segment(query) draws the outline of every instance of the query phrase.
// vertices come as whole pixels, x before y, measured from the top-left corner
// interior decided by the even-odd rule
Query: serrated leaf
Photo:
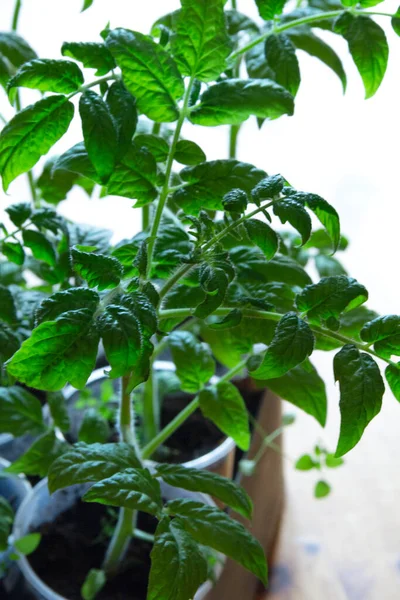
[[[47,239],[45,235],[35,230],[24,230],[22,235],[24,246],[31,249],[34,258],[45,262],[54,268],[57,263],[55,250],[51,242]]]
[[[130,94],[121,81],[117,81],[112,84],[107,93],[106,102],[113,119],[116,128],[118,145],[117,146],[117,159],[122,158],[129,149],[131,145],[132,139],[136,129],[138,117],[135,98]]]
[[[385,373],[386,379],[395,398],[400,402],[400,364],[394,365],[391,364],[386,367]]]
[[[116,287],[119,283],[122,276],[122,266],[117,259],[101,254],[96,254],[87,252],[83,252],[73,248],[71,252],[73,263],[73,270],[85,280],[86,280],[90,288],[94,287],[98,287],[99,291]]]
[[[137,147],[146,147],[149,152],[153,155],[154,159],[158,162],[164,162],[167,160],[169,152],[169,146],[165,139],[159,136],[152,134],[140,134],[136,136],[134,141]]]
[[[91,90],[87,90],[81,96],[79,104],[79,109],[82,122],[82,128],[85,145],[89,158],[92,163],[101,182],[104,183],[108,180],[115,166],[118,143],[117,134],[113,119],[107,105],[101,96]]]
[[[176,146],[175,150],[174,159],[178,162],[185,165],[194,166],[198,164],[206,161],[206,156],[202,149],[194,142],[187,140],[179,140]]]
[[[169,122],[174,121],[179,117],[176,102],[184,93],[184,84],[177,67],[170,55],[159,45],[154,42],[151,38],[140,33],[121,28],[109,31],[106,41],[107,46],[121,69],[124,83],[128,90],[136,97],[139,110],[152,120],[159,122]]]
[[[53,92],[61,94],[68,94],[77,91],[84,82],[83,74],[77,65],[71,61],[48,59],[35,59],[22,65],[10,80],[7,87],[8,91],[15,87],[24,87],[38,90],[44,92]]]
[[[205,318],[214,312],[223,302],[225,298],[229,283],[233,278],[235,273],[231,264],[225,260],[215,260],[210,264],[204,263],[200,266],[199,273],[200,284],[202,288],[206,293],[205,299],[197,306],[194,313],[197,318]]]
[[[250,164],[233,159],[206,162],[194,167],[187,167],[180,172],[180,176],[188,185],[175,192],[172,199],[188,214],[198,214],[202,209],[213,210],[223,210],[222,200],[225,194],[237,187],[249,193],[259,181],[266,177],[266,173]]]
[[[333,71],[339,78],[343,87],[343,91],[346,91],[347,79],[341,60],[334,50],[323,40],[320,37],[316,36],[310,28],[306,26],[299,26],[288,30],[287,34],[297,49],[302,50],[312,56],[316,57]]]
[[[14,540],[13,545],[16,550],[21,554],[25,556],[29,555],[35,551],[39,545],[42,537],[40,533],[30,533],[16,540]]]
[[[26,62],[36,58],[36,53],[22,37],[15,32],[0,32],[0,53],[8,59],[10,63],[16,67],[18,67]]]
[[[374,348],[375,352],[384,358],[390,359],[392,355],[400,356],[400,317],[396,315],[386,315],[388,316],[378,317],[364,325],[360,333],[361,339],[369,344],[374,344]]]
[[[145,148],[137,148],[133,143],[115,169],[108,183],[108,193],[137,200],[135,207],[141,207],[151,202],[157,197],[158,193],[156,188],[157,178],[157,167],[156,162],[152,154]]]
[[[265,55],[269,68],[273,70],[274,75],[273,79],[293,96],[297,94],[301,79],[299,65],[294,46],[287,34],[273,34],[267,37],[265,44]]]
[[[5,210],[9,216],[10,219],[15,226],[19,228],[23,224],[28,220],[32,213],[32,209],[30,204],[26,203],[17,203],[19,204],[14,204],[6,208]]]
[[[8,547],[8,539],[11,533],[12,527],[14,520],[14,511],[12,507],[6,499],[2,496],[0,496],[0,552],[6,551]]]
[[[232,437],[240,449],[247,451],[250,443],[250,436],[247,411],[242,397],[236,387],[231,382],[222,382],[214,386],[210,387],[201,391],[199,395],[200,408],[205,417],[209,419],[224,433],[228,436]]]
[[[67,56],[81,62],[85,68],[91,68],[96,69],[95,75],[98,77],[105,75],[110,71],[115,68],[116,64],[111,54],[105,44],[90,42],[83,43],[81,42],[64,42],[61,49],[62,56]]]
[[[389,50],[385,34],[382,28],[370,18],[366,16],[354,16],[347,11],[337,19],[334,26],[335,32],[341,35],[347,40],[350,52],[363,81],[367,99],[373,96],[378,89],[382,81],[386,71]]]
[[[300,364],[296,366],[287,373],[281,377],[269,379],[266,384],[269,388],[283,399],[290,402],[305,412],[312,416],[324,427],[326,422],[327,412],[327,399],[324,381],[319,375],[310,361],[307,359]]]
[[[286,114],[290,116],[294,114],[294,101],[292,95],[282,87],[273,81],[262,79],[228,79],[213,85],[203,92],[199,104],[190,114],[190,121],[195,124],[209,126],[224,125],[222,124],[238,125],[245,121],[252,115],[264,119],[274,119]]]
[[[84,143],[80,142],[55,159],[52,169],[52,175],[55,176],[58,171],[69,171],[90,179],[100,184],[100,180],[90,160],[87,152]]]
[[[261,249],[267,260],[272,259],[278,250],[278,237],[275,231],[266,223],[256,219],[248,219],[243,223],[247,234],[251,241]]]
[[[302,244],[304,245],[308,240],[310,236],[312,226],[311,219],[304,207],[303,203],[295,198],[290,197],[275,202],[273,206],[274,215],[277,215],[283,224],[289,222],[300,234],[302,238]]]
[[[301,363],[313,352],[314,346],[314,337],[312,332],[306,322],[301,319],[293,312],[283,315],[276,328],[275,333],[261,364],[257,369],[251,372],[251,376],[257,379],[262,379],[279,378],[293,368]]]
[[[285,5],[286,0],[255,0],[259,11],[260,16],[265,20],[273,20],[275,16],[277,16],[281,14]]]
[[[27,434],[37,435],[42,433],[46,428],[43,420],[42,409],[39,400],[24,388],[15,385],[10,387],[0,387],[0,433],[9,433],[17,437]]]
[[[340,241],[340,222],[338,213],[328,202],[316,194],[304,193],[299,192],[289,198],[294,199],[305,202],[305,203],[315,214],[326,230],[332,241],[334,253],[338,249]]]
[[[85,412],[78,434],[78,441],[88,444],[103,443],[107,442],[111,434],[111,429],[106,419],[100,415],[95,408],[88,408]]]
[[[107,579],[104,571],[99,569],[91,569],[86,577],[81,589],[81,595],[84,600],[94,600],[103,587],[105,586]]]
[[[253,79],[265,79],[274,80],[274,72],[269,66],[266,59],[265,52],[263,44],[257,44],[248,51],[245,55],[246,68],[248,76]]]
[[[151,514],[158,515],[162,509],[163,505],[161,494],[161,490],[159,482],[151,476],[150,472],[146,469],[140,468],[128,468],[96,483],[84,494],[83,500],[87,502],[96,502],[107,505],[124,507],[145,512]]]
[[[215,363],[213,359],[212,354],[208,346],[198,340],[195,335],[190,332],[184,331],[176,331],[169,335],[168,342],[171,349],[173,360],[176,366],[176,373],[181,382],[182,390],[191,393],[195,393],[204,387],[204,386],[215,373]]]
[[[59,169],[57,170],[53,170],[57,157],[51,157],[45,164],[42,173],[37,181],[37,187],[39,188],[41,197],[47,202],[52,204],[56,204],[65,199],[68,193],[78,179],[78,174],[68,171]]]
[[[263,549],[257,540],[239,523],[231,518],[219,509],[197,502],[189,500],[174,500],[167,503],[168,513],[178,516],[187,532],[200,544],[212,547],[216,550],[225,554],[256,575],[265,585],[267,580],[267,568]]]
[[[109,477],[123,470],[133,468],[135,469],[141,466],[134,449],[131,445],[124,443],[94,444],[89,445],[82,443],[77,443],[69,451],[64,454],[53,463],[49,472],[49,489],[51,493],[68,486],[77,483],[81,483],[96,482]]]
[[[204,0],[199,3],[194,3],[190,0],[181,0],[182,8],[177,17],[171,42],[172,51],[182,74],[194,77],[200,81],[207,82],[217,79],[224,70],[226,65],[226,59],[231,49],[225,22],[223,0]]]
[[[16,177],[32,168],[41,156],[45,155],[53,145],[67,130],[74,114],[74,105],[67,100],[65,96],[53,95],[34,104],[17,113],[14,117],[3,129],[0,136],[0,171],[3,181],[3,188],[6,192],[9,185]]]
[[[345,454],[359,442],[366,427],[375,416],[380,412],[384,390],[384,385],[378,365],[370,355],[359,351],[354,345],[347,344],[334,356],[334,371],[335,381],[339,381],[340,389],[340,402],[341,422],[339,438],[335,456],[339,457]]]
[[[53,462],[67,450],[68,446],[67,442],[62,442],[56,437],[55,432],[51,430],[33,442],[30,448],[21,456],[9,466],[4,471],[11,473],[30,475],[36,475],[42,477],[46,477],[48,473],[49,469]]]
[[[21,347],[7,363],[7,371],[21,382],[35,388],[50,391],[59,391],[68,381],[78,389],[84,386],[95,365],[98,345],[98,334],[92,330],[92,312],[86,309],[66,311],[55,320],[42,323],[32,331],[31,336],[23,342]]]
[[[178,488],[182,488],[191,491],[205,493],[217,498],[226,504],[246,518],[251,519],[252,515],[252,502],[245,490],[231,480],[210,471],[188,468],[178,465],[161,464],[156,467],[157,474],[168,484]]]
[[[296,296],[296,304],[299,311],[307,313],[309,319],[313,322],[324,321],[330,326],[335,327],[342,312],[349,311],[364,303],[368,298],[368,292],[364,286],[358,283],[355,279],[342,275],[323,278],[316,284],[312,284],[305,287],[303,291]]]
[[[187,600],[187,598],[194,598],[196,592],[200,585],[207,579],[208,569],[207,563],[197,544],[185,530],[179,519],[170,520],[166,518],[159,523],[155,535],[155,539],[151,555],[151,566],[147,596],[147,600],[159,600],[163,598],[174,598],[174,600]]]
[[[98,306],[99,300],[98,294],[94,291],[84,288],[70,288],[70,289],[56,293],[47,298],[42,301],[35,312],[35,319],[36,325],[45,321],[51,321],[55,319],[63,313],[69,310],[88,309],[92,315]]]

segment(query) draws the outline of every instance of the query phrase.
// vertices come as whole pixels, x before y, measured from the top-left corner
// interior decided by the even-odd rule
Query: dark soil
[[[52,589],[69,600],[81,600],[80,589],[90,569],[100,568],[105,555],[109,538],[105,536],[103,526],[105,520],[110,518],[105,506],[78,501],[71,508],[60,514],[54,522],[44,524],[38,530],[43,537],[38,548],[29,558],[30,564],[39,577]],[[96,596],[96,600],[145,600],[149,573],[151,544],[135,538],[128,551],[120,572],[115,578],[108,582],[103,590]],[[148,515],[139,513],[138,528],[153,534],[156,527],[156,520]]]

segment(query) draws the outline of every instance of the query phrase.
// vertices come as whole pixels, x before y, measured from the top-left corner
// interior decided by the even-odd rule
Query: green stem
[[[111,75],[107,75],[103,77],[99,78],[92,82],[81,86],[75,91],[71,93],[66,97],[70,99],[76,95],[103,83],[112,80],[118,80],[119,78],[117,75],[113,74]]]
[[[199,408],[200,401],[199,400],[199,396],[196,396],[166,427],[160,431],[158,435],[153,439],[143,448],[142,455],[142,459],[149,459],[156,450]],[[246,358],[220,378],[220,382],[224,381],[228,381],[245,368],[247,360]]]
[[[281,25],[276,26],[265,32],[229,56],[231,61],[235,60],[240,56],[255,46],[264,41],[271,35],[281,33],[289,29],[302,25],[338,17],[345,12],[345,9],[341,10],[338,10],[315,14],[297,19]],[[396,15],[382,12],[357,10],[352,9],[351,13],[358,15],[392,17]]]
[[[231,5],[233,10],[237,10],[237,0],[231,0]]]
[[[136,520],[136,511],[126,508],[121,508],[119,514],[119,518],[108,548],[103,564],[103,569],[107,575],[111,576],[115,574],[120,564],[131,541],[134,529],[134,524]],[[119,423],[121,440],[126,443],[132,445],[137,448],[134,432],[132,414],[131,395],[127,391],[129,383],[130,373],[122,378],[121,383],[121,393],[119,413]]]
[[[177,143],[178,143],[183,124],[187,115],[191,90],[195,79],[192,77],[189,82],[185,93],[183,105],[181,109],[168,156],[165,175],[165,181],[162,189],[160,195],[152,226],[148,243],[148,275],[151,268],[154,248],[155,243],[158,230],[161,220],[164,208],[167,201],[173,162]]]
[[[159,413],[157,405],[158,405],[157,380],[154,369],[152,368],[149,376],[144,385],[143,408],[143,431],[145,443],[148,442],[156,436],[159,430],[159,421],[158,417]]]
[[[229,158],[233,159],[236,158],[237,152],[237,144],[238,136],[240,129],[240,125],[233,125],[230,127],[229,146]]]
[[[154,122],[152,130],[152,134],[155,135],[159,135],[161,128],[161,123],[159,122]]]
[[[146,230],[148,228],[150,221],[150,205],[144,205],[142,208],[142,231]]]
[[[40,208],[41,203],[37,193],[33,176],[32,171],[28,171],[27,174],[28,182],[34,207],[36,208]]]
[[[135,529],[133,533],[133,536],[138,539],[150,542],[150,543],[154,543],[155,536],[139,529]]]
[[[13,14],[12,23],[12,31],[16,32],[18,28],[18,23],[20,15],[20,13],[22,5],[22,0],[16,0],[16,2]]]

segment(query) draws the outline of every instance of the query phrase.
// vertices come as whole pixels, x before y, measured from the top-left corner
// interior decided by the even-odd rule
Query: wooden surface
[[[400,407],[390,394],[385,395],[383,410],[366,430],[360,445],[346,457],[346,464],[338,469],[325,471],[323,476],[334,488],[328,499],[313,500],[313,486],[318,477],[318,473],[294,471],[293,462],[300,454],[311,450],[315,442],[321,440],[334,451],[339,423],[338,414],[338,391],[333,385],[330,366],[325,362],[330,400],[330,424],[326,433],[306,415],[298,414],[297,423],[286,430],[285,447],[286,506],[275,565],[271,569],[269,595],[261,594],[258,600],[400,600]],[[287,405],[286,409],[293,413],[293,408]]]

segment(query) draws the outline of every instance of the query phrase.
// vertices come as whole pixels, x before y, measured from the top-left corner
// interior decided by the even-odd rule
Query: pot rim
[[[189,468],[194,468],[200,470],[204,470],[223,461],[237,445],[231,437],[226,437],[221,443],[212,450],[198,457],[182,463],[182,466]],[[154,361],[154,369],[174,371],[176,370],[175,366],[171,361]],[[104,373],[104,368],[100,368],[93,371],[88,379],[87,384],[92,383],[106,377]],[[75,393],[80,391],[70,385],[67,385],[64,390],[64,396],[67,401]],[[220,380],[215,374],[210,380],[210,384],[216,384]],[[145,462],[150,466],[157,464],[150,459]]]
[[[33,588],[47,600],[68,600],[68,598],[60,595],[49,587],[36,573],[30,564],[27,556],[21,556],[18,561],[18,565],[21,571],[23,576]],[[44,478],[32,488],[29,483],[30,489],[28,494],[24,499],[16,513],[12,533],[14,539],[23,535],[23,517],[25,513],[29,508],[34,496],[40,493],[45,486],[48,492],[48,478]],[[203,600],[208,592],[212,589],[213,585],[212,581],[208,580],[199,587],[193,600]],[[208,495],[199,493],[205,504],[216,506]],[[219,561],[216,567],[216,578],[220,576],[223,566]]]

